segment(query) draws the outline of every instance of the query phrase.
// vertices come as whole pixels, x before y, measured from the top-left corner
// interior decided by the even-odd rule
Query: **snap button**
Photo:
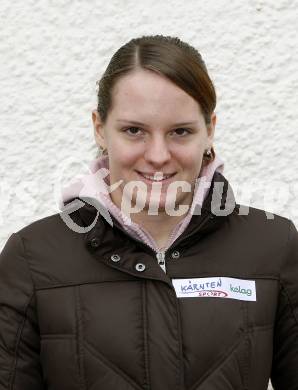
[[[100,244],[99,239],[97,238],[92,238],[90,242],[91,246],[94,248],[98,247]]]
[[[111,260],[114,262],[116,262],[120,261],[121,258],[120,257],[118,254],[114,254],[111,256]]]
[[[137,271],[141,272],[145,270],[146,267],[145,266],[143,263],[137,263],[135,267]]]
[[[171,255],[173,259],[176,259],[180,257],[180,255],[179,251],[175,250],[176,251],[173,251]]]

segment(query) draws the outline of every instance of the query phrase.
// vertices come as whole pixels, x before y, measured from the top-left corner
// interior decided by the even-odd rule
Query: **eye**
[[[130,127],[123,130],[123,131],[128,134],[131,135],[138,135],[138,130],[141,130],[137,127]],[[133,130],[132,132],[129,130]]]
[[[186,128],[178,128],[174,130],[178,136],[183,136],[188,134],[192,132],[188,129]],[[181,131],[182,129],[182,133],[181,135]],[[178,134],[177,132],[178,130]]]

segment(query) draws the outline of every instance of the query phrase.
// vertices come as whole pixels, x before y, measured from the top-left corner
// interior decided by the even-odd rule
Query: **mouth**
[[[171,180],[176,174],[176,172],[171,174],[167,174],[167,175],[160,172],[157,173],[153,175],[154,174],[148,174],[138,171],[136,171],[139,176],[142,180],[143,181],[149,184],[156,183],[163,183],[167,184],[167,183],[171,182]]]

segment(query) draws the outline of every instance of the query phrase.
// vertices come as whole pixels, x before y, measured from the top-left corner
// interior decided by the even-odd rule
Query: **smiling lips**
[[[175,175],[175,173],[171,174],[165,174],[161,172],[158,172],[152,175],[153,174],[148,174],[141,172],[137,171],[138,174],[148,182],[165,182]]]

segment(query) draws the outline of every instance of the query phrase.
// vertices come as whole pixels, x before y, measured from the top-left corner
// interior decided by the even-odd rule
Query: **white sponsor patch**
[[[256,288],[254,280],[247,280],[225,277],[210,277],[206,278],[177,279],[171,279],[178,298],[199,297],[209,297],[228,298],[249,301],[256,301]]]

